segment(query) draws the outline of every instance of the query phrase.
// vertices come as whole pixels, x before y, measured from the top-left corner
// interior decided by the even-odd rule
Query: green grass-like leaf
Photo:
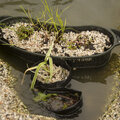
[[[51,52],[53,48],[54,42],[52,42],[50,47],[45,57],[45,61],[48,61],[48,59],[50,56]]]
[[[53,61],[51,57],[49,57],[49,61],[50,71],[50,80],[52,80],[53,72]]]
[[[21,84],[23,84],[25,77],[26,73],[29,71],[35,70],[37,67],[38,66],[34,66],[34,67],[29,68],[25,71],[22,79]]]
[[[33,78],[31,85],[31,89],[34,89],[35,83],[36,83],[37,75],[41,67],[45,65],[46,63],[46,61],[42,62],[38,65]]]
[[[44,69],[47,73],[49,70],[50,76],[49,78],[52,79],[53,71],[53,62],[51,57],[50,56],[54,43],[52,41],[52,43],[49,49],[43,62],[39,63],[37,66],[29,68],[24,72],[23,78],[21,84],[23,84],[26,73],[29,71],[35,70],[35,72],[31,85],[31,87],[29,88],[33,89],[34,89],[34,88],[36,81],[38,73],[40,69],[40,68],[44,68]],[[48,67],[44,67],[47,65],[47,61],[49,60],[50,70],[46,69]],[[46,81],[49,81],[44,77],[42,75],[43,80],[45,78]]]
[[[26,9],[22,6],[19,7],[23,10],[23,11],[25,15],[29,18],[30,22],[34,25],[34,23],[29,9],[28,10],[24,10]]]

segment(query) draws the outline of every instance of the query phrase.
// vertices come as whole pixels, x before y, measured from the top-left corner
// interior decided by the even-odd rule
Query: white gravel
[[[106,109],[103,115],[100,116],[98,120],[120,120],[120,54],[119,57],[115,57],[110,63],[109,66],[110,64],[110,70],[112,73],[113,75],[114,73],[114,84],[112,89],[111,87],[112,91],[112,94],[109,96],[108,101],[106,105]]]
[[[69,75],[69,71],[68,70],[61,67],[59,66],[55,66],[57,65],[53,64],[53,70],[52,79],[50,79],[50,73],[46,71],[42,68],[40,68],[40,69],[37,76],[37,80],[42,82],[43,83],[54,83],[59,81],[66,80]],[[49,71],[50,67],[47,65],[48,66],[46,66]]]
[[[10,70],[8,66],[4,62],[0,60],[0,120],[55,120],[54,118],[50,118],[43,116],[30,114],[26,107],[23,103],[19,98],[17,95],[17,94],[12,87],[13,81],[15,81],[15,80],[10,74],[9,70]]]
[[[55,56],[87,56],[95,54],[104,52],[105,47],[107,49],[111,47],[111,45],[109,44],[105,44],[107,43],[105,42],[110,43],[110,40],[108,36],[103,34],[98,31],[82,31],[84,32],[76,33],[72,32],[66,33],[63,34],[63,42],[60,44],[56,43],[54,44],[54,48],[51,54]],[[14,24],[10,27],[3,28],[2,30],[4,34],[3,37],[9,41],[9,43],[16,46],[27,50],[31,52],[37,52],[41,53],[46,54],[47,50],[48,51],[51,41],[55,41],[55,35],[52,31],[52,33],[48,33],[48,31],[43,31],[42,29],[38,32],[39,31],[34,31],[34,34],[30,36],[31,37],[27,40],[19,40],[18,36],[17,36],[16,32],[19,26],[24,25],[30,25],[32,24],[24,23],[18,23]],[[74,42],[74,46],[77,46],[78,43],[80,46],[79,48],[75,49],[70,49],[69,44],[72,42]],[[88,44],[90,41],[90,45],[89,46],[85,46],[84,44]],[[79,37],[77,36],[80,36],[80,40],[75,40]]]

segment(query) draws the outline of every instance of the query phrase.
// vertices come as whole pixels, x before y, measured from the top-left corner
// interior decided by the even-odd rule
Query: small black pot
[[[51,89],[60,88],[64,88],[71,80],[72,74],[71,70],[72,71],[71,67],[65,62],[67,61],[62,60],[62,62],[56,61],[56,63],[53,59],[53,64],[54,62],[56,66],[60,66],[68,70],[69,71],[69,75],[68,75],[67,79],[60,81],[52,83],[43,83],[40,81],[36,80],[35,88],[40,89],[38,90],[45,89]],[[31,76],[31,81],[33,79],[34,75],[34,73],[32,72],[30,72]],[[37,64],[32,65],[34,66]]]
[[[47,105],[46,103],[46,108],[50,111],[54,112],[57,116],[62,117],[71,117],[77,115],[80,111],[81,113],[81,107],[83,106],[82,93],[83,92],[71,89],[63,88],[58,88],[60,89],[48,90],[47,89],[46,94],[50,93],[52,94],[56,94],[61,96],[61,100],[63,100],[63,104],[65,100],[63,99],[64,97],[62,99],[62,96],[67,96],[68,98],[68,94],[70,98],[76,101],[74,102],[76,103],[74,103],[70,106],[66,107],[68,108],[57,110],[55,110],[51,108],[51,104],[49,101]],[[52,102],[55,103],[57,102],[52,99]]]

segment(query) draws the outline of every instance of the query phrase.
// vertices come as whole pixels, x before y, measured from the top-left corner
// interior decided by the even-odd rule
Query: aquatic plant
[[[38,22],[34,23],[30,13],[29,10],[27,11],[22,7],[21,7],[26,15],[30,20],[33,25],[33,27],[35,27],[37,23],[38,26],[37,29],[41,29],[42,28],[44,30],[48,30],[48,28],[47,24],[49,23],[50,27],[49,25],[49,32],[54,32],[56,37],[56,41],[53,41],[50,47],[50,48],[47,53],[43,62],[41,62],[36,66],[29,68],[24,72],[24,77],[23,75],[22,84],[26,73],[29,71],[35,70],[35,72],[31,85],[31,89],[35,89],[34,88],[36,81],[38,73],[41,68],[48,72],[49,72],[49,76],[49,80],[51,80],[53,76],[53,61],[51,57],[50,56],[54,43],[55,42],[60,42],[57,40],[60,40],[62,36],[62,35],[64,32],[66,24],[66,20],[65,19],[65,24],[63,21],[61,17],[61,16],[63,12],[62,10],[61,14],[59,14],[58,9],[57,9],[55,13],[55,17],[54,19],[54,14],[53,9],[48,6],[47,0],[41,0],[42,4],[44,5],[44,9],[41,13],[41,18],[39,18],[37,17],[36,21]],[[45,79],[44,75],[43,78],[44,78],[46,82],[48,79]],[[46,67],[46,65],[50,65],[48,66],[50,67]],[[47,16],[49,17],[47,20]],[[41,20],[43,19],[44,21]],[[38,28],[39,27],[41,28]],[[49,64],[48,63],[49,61]]]
[[[38,92],[38,94],[35,98],[34,96],[34,101],[37,102],[42,101],[46,101],[49,97],[53,96],[57,96],[57,94],[49,94],[51,93],[47,94],[40,92]]]
[[[37,16],[36,18],[37,22],[35,22],[37,23],[33,22],[32,16],[29,9],[27,10],[23,9],[25,8],[21,6],[21,8],[25,14],[29,19],[30,21],[34,26],[35,27],[40,30],[42,28],[44,30],[46,30],[50,32],[54,32],[56,37],[55,43],[56,42],[60,42],[58,41],[63,40],[62,37],[63,34],[65,30],[66,23],[66,19],[63,21],[62,17],[61,17],[63,13],[67,8],[66,7],[63,11],[62,9],[62,12],[59,12],[58,8],[55,10],[54,10],[51,8],[49,6],[47,2],[47,0],[41,0],[42,3],[44,7],[44,10],[41,10],[40,13],[40,17]],[[36,26],[37,24],[38,26],[38,27]],[[49,25],[49,29],[48,27]]]
[[[49,72],[49,79],[47,80],[51,80],[53,75],[53,61],[51,57],[50,56],[53,46],[53,41],[47,53],[43,62],[41,62],[37,65],[33,67],[29,68],[25,71],[23,76],[22,83],[23,83],[25,75],[28,71],[36,70],[35,71],[35,72],[31,85],[31,89],[35,89],[34,88],[36,81],[38,73],[40,69],[41,68],[42,68],[46,71]],[[47,63],[49,60],[49,69],[47,69],[48,67],[45,66],[48,65]]]
[[[47,17],[48,15],[49,19],[47,21],[48,23],[53,24],[55,32],[56,34],[57,32],[57,38],[56,42],[58,42],[58,40],[61,40],[59,39],[63,36],[62,35],[64,32],[66,24],[66,18],[64,22],[62,18],[61,17],[61,16],[66,9],[64,9],[60,14],[58,8],[55,10],[55,12],[53,12],[54,10],[51,8],[49,6],[47,2],[47,0],[41,0],[43,5],[44,5],[44,12],[45,10],[44,14],[45,12],[44,17],[44,19],[46,22],[45,17]],[[59,26],[61,27],[58,27]]]
[[[33,22],[33,18],[32,17],[29,9],[27,10],[22,6],[19,7],[23,10],[23,11],[25,15],[29,18],[30,22],[34,25],[36,23]]]
[[[16,33],[19,39],[19,40],[23,40],[24,39],[25,40],[29,38],[34,32],[34,31],[33,27],[30,26],[26,26],[22,25],[17,29]]]

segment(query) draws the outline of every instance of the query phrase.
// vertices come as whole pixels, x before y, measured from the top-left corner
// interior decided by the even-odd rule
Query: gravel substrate
[[[63,80],[67,79],[68,75],[69,75],[69,71],[68,70],[63,68],[59,66],[56,66],[54,63],[53,66],[53,72],[52,77],[50,80],[50,75],[49,71],[46,71],[42,68],[40,68],[40,69],[37,76],[37,80],[42,82],[43,83],[54,83],[59,81],[63,81]],[[47,70],[51,69],[50,68],[50,66],[46,65]]]
[[[114,88],[113,89],[113,93],[110,97],[108,103],[106,107],[106,111],[105,112],[98,120],[120,120],[120,81],[116,81],[116,84]]]
[[[110,89],[112,89],[112,93],[109,97],[108,101],[106,105],[106,110],[102,116],[98,118],[100,119],[97,120],[120,120],[120,54],[119,57],[115,59],[113,59],[110,65],[111,69],[110,70],[114,75],[114,84],[113,88]]]
[[[11,76],[9,71],[10,71],[9,67],[5,63],[0,60],[0,120],[55,120],[54,118],[50,118],[38,115],[35,115],[29,114],[29,112],[26,107],[21,101],[18,97],[17,94],[12,87],[13,87],[13,82],[14,84],[15,79]]]
[[[110,40],[108,36],[103,34],[98,31],[85,31],[78,33],[72,32],[64,33],[63,35],[63,39],[59,43],[55,43],[54,46],[53,50],[51,54],[55,56],[87,56],[101,53],[110,48],[111,46]],[[46,54],[48,50],[50,45],[51,45],[51,41],[55,41],[56,40],[55,33],[51,32],[52,33],[48,33],[48,31],[43,31],[42,29],[39,31],[34,31],[34,33],[30,36],[28,40],[20,40],[17,34],[16,33],[18,29],[21,25],[28,26],[32,26],[31,24],[25,23],[16,23],[9,27],[3,28],[2,31],[4,33],[3,37],[9,41],[9,43],[16,46],[28,50],[26,51],[34,52],[38,52],[42,54]]]

